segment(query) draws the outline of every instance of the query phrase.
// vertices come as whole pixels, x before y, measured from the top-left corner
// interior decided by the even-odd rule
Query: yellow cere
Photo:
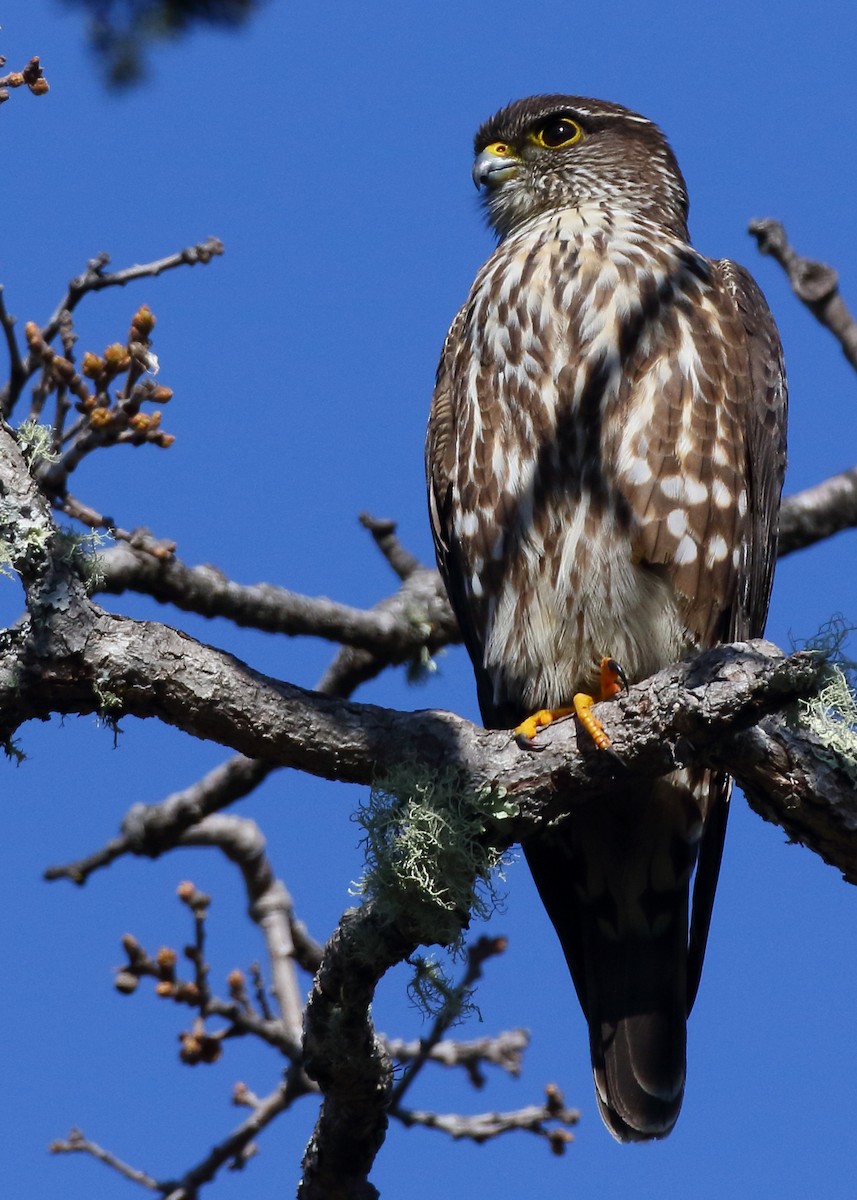
[[[512,148],[508,143],[502,142],[495,142],[486,146],[484,152],[501,158],[514,157],[514,152]]]

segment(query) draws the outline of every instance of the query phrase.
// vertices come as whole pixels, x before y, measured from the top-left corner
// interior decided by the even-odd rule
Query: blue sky
[[[8,306],[21,320],[45,320],[70,277],[103,248],[118,267],[164,255],[214,233],[226,242],[225,259],[88,299],[78,312],[79,347],[98,350],[121,335],[140,302],[155,309],[162,382],[175,389],[164,426],[178,438],[170,451],[116,449],[90,458],[74,481],[78,494],[126,527],[142,524],[177,541],[184,560],[215,563],[240,582],[267,581],[365,606],[393,590],[393,579],[355,518],[364,509],[397,519],[406,545],[431,560],[422,475],[422,438],[437,356],[447,325],[490,247],[469,176],[472,131],[510,98],[559,90],[620,101],[660,121],[689,181],[693,239],[704,252],[745,262],[761,282],[783,332],[793,396],[788,491],[854,464],[857,435],[856,381],[838,349],[791,295],[774,263],[759,258],[745,228],[750,217],[778,216],[801,252],[837,265],[845,294],[857,308],[854,224],[857,12],[832,3],[613,4],[605,8],[544,2],[269,5],[240,35],[202,34],[157,53],[149,83],[125,96],[105,92],[85,47],[80,16],[46,0],[5,5],[0,48],[13,68],[40,53],[53,90],[43,100],[15,94],[2,111],[5,177],[0,272]],[[511,940],[477,996],[484,1023],[463,1031],[470,1036],[524,1024],[534,1035],[521,1081],[493,1077],[482,1095],[450,1076],[427,1074],[410,1098],[416,1106],[472,1112],[530,1104],[554,1080],[584,1117],[564,1159],[521,1134],[481,1147],[449,1144],[441,1134],[393,1129],[372,1176],[384,1194],[412,1199],[552,1195],[617,1198],[853,1196],[855,896],[834,871],[760,821],[736,798],[704,977],[691,1023],[687,1098],[676,1132],[662,1145],[617,1147],[602,1128],[593,1104],[586,1031],[551,931],[521,862],[508,870],[505,908],[490,925]],[[237,1078],[261,1094],[276,1085],[279,1064],[262,1048],[235,1043],[216,1067],[180,1067],[175,1038],[187,1015],[150,996],[119,997],[110,987],[122,933],[132,931],[148,947],[185,944],[191,930],[173,891],[186,877],[213,894],[209,947],[215,982],[263,952],[235,873],[212,853],[187,851],[154,863],[125,860],[79,889],[40,882],[43,867],[83,855],[111,837],[130,803],[157,800],[222,760],[225,752],[148,723],[126,720],[116,749],[110,733],[87,718],[25,728],[26,764],[2,769],[3,902],[7,931],[1,1126],[6,1133],[2,1173],[8,1193],[71,1199],[133,1195],[133,1187],[90,1160],[47,1157],[45,1145],[72,1125],[161,1179],[184,1170],[241,1119],[228,1097]],[[360,873],[355,790],[280,772],[241,811],[262,823],[274,862],[316,937],[327,937]],[[854,533],[784,562],[777,576],[768,635],[780,644],[811,636],[836,611],[855,617]],[[107,606],[179,625],[274,675],[311,686],[331,656],[328,646],[235,630],[128,597]],[[246,1174],[223,1176],[213,1196],[288,1196],[314,1112],[307,1102],[266,1134]],[[445,707],[476,718],[475,694],[463,652],[451,651],[432,682],[415,691],[390,672],[358,697],[401,708]],[[416,1037],[422,1028],[398,973],[383,986],[375,1009],[379,1028]],[[17,584],[0,579],[0,612],[14,616],[21,602]]]

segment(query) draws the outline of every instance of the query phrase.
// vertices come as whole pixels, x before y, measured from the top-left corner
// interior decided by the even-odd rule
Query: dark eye
[[[565,148],[581,140],[583,136],[583,131],[579,124],[567,116],[557,115],[548,118],[531,133],[531,138],[535,144],[544,148],[553,149]]]

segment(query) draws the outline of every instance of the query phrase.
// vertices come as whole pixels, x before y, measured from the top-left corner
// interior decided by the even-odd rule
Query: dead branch
[[[779,531],[779,556],[781,557],[826,539],[846,529],[857,527],[857,466],[784,499],[780,514]]]
[[[135,280],[157,276],[176,267],[209,263],[211,259],[224,253],[223,245],[218,238],[210,237],[205,241],[186,248],[176,253],[145,264],[136,264],[118,271],[107,272],[110,256],[104,252],[90,260],[84,272],[70,281],[66,292],[45,324],[38,330],[39,342],[32,346],[26,358],[19,358],[18,369],[13,371],[9,383],[0,390],[0,414],[8,418],[28,379],[39,369],[43,361],[40,346],[51,343],[58,335],[79,303],[87,294],[111,287],[122,287]],[[11,341],[15,318],[5,315],[2,322],[7,343]]]
[[[756,239],[760,253],[772,256],[785,271],[793,291],[818,321],[834,335],[852,367],[857,368],[857,325],[839,292],[838,274],[835,269],[823,263],[800,256],[790,244],[784,227],[781,222],[771,219],[750,221],[748,230]]]
[[[271,584],[240,585],[224,576],[217,568],[206,565],[191,567],[176,559],[161,561],[122,543],[99,555],[104,577],[99,589],[116,595],[130,588],[148,594],[158,601],[207,617],[224,616],[238,625],[295,636],[315,636],[384,656],[388,664],[404,663],[425,650],[430,653],[460,638],[437,572],[416,565],[408,573],[398,594],[401,599],[394,612],[389,606],[366,611],[320,597],[308,597]]]
[[[521,1073],[523,1054],[529,1044],[530,1036],[525,1029],[513,1029],[494,1036],[468,1040],[445,1039],[432,1044],[427,1051],[425,1039],[405,1041],[380,1034],[390,1058],[401,1063],[410,1062],[425,1054],[430,1062],[448,1067],[464,1067],[475,1086],[480,1087],[485,1083],[480,1067],[485,1064],[494,1065],[516,1077]]]
[[[509,1112],[491,1112],[474,1115],[444,1114],[408,1109],[393,1109],[390,1114],[408,1127],[415,1125],[442,1131],[455,1139],[472,1140],[478,1144],[512,1131],[527,1131],[547,1139],[552,1151],[561,1155],[573,1137],[568,1130],[579,1122],[580,1112],[565,1106],[562,1096],[554,1087],[548,1090],[546,1102]]]

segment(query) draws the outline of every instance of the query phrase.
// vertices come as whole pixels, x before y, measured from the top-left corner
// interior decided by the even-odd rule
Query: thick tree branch
[[[55,536],[47,508],[10,435],[2,432],[8,452],[0,458],[0,531],[27,590],[30,617],[0,640],[0,736],[8,741],[23,721],[59,713],[109,711],[112,716],[156,717],[193,735],[228,745],[246,756],[348,782],[370,784],[408,761],[431,773],[456,765],[467,790],[501,789],[520,802],[520,816],[507,824],[509,841],[524,836],[541,821],[558,817],[572,804],[624,785],[623,772],[658,774],[672,769],[683,754],[724,765],[751,795],[765,790],[785,826],[792,819],[795,795],[789,782],[739,750],[734,734],[817,687],[823,667],[811,654],[784,659],[763,642],[711,651],[694,662],[674,665],[602,708],[602,718],[624,765],[618,772],[611,758],[577,751],[571,725],[549,731],[542,754],[522,752],[508,734],[484,731],[447,713],[404,714],[320,695],[263,676],[238,660],[167,627],[106,614],[89,601],[53,543]],[[812,797],[830,796],[830,771],[816,788],[811,748],[802,765],[802,778]],[[835,830],[853,800],[853,788],[840,785],[841,802],[826,804]],[[789,760],[794,748],[784,743],[782,729],[772,722],[764,730]],[[823,839],[826,854],[852,878],[855,867],[830,853],[835,837]]]
[[[507,734],[484,731],[449,714],[427,712],[408,714],[336,700],[267,678],[236,659],[169,628],[110,615],[87,602],[76,606],[74,621],[67,627],[63,610],[51,612],[50,637],[42,629],[37,656],[29,625],[7,632],[0,647],[0,735],[8,739],[24,720],[52,713],[89,713],[109,702],[111,715],[155,716],[188,732],[232,747],[247,756],[348,782],[370,784],[408,760],[431,772],[456,763],[469,789],[500,788],[521,801],[521,817],[507,826],[513,839],[524,835],[540,820],[560,815],[571,801],[582,802],[607,788],[623,786],[612,758],[577,752],[571,726],[549,732],[543,754],[523,753]],[[823,668],[813,656],[804,654],[785,659],[763,642],[737,649],[723,648],[667,669],[601,709],[603,719],[626,770],[655,775],[672,769],[681,756],[672,748],[683,741],[699,761],[720,761],[747,789],[759,791],[764,765],[730,759],[736,748],[729,735],[816,688]],[[794,797],[780,791],[784,823]]]
[[[0,735],[8,738],[23,721],[56,713],[87,713],[103,708],[107,694],[110,716],[156,717],[191,734],[229,746],[249,756],[344,782],[369,784],[408,760],[432,771],[456,762],[468,787],[500,786],[549,806],[557,792],[577,791],[583,801],[609,783],[616,766],[604,756],[579,753],[574,746],[573,727],[567,725],[548,736],[543,754],[522,752],[507,733],[486,731],[452,715],[430,711],[410,714],[337,700],[265,676],[233,657],[167,627],[106,614],[92,605],[77,615],[74,639],[58,620],[49,656],[33,661],[28,625],[7,633],[0,648]],[[767,643],[755,642],[738,649],[722,648],[666,669],[600,710],[617,752],[629,769],[655,775],[674,768],[676,758],[668,742],[684,736],[700,755],[731,730],[751,723],[798,697],[809,694],[817,684],[822,669],[811,655],[799,654],[785,660]]]
[[[393,537],[394,523],[363,516],[360,520],[371,532],[403,581],[401,589],[369,610],[358,609],[321,597],[308,597],[271,584],[241,585],[210,565],[190,566],[169,554],[152,554],[150,537],[137,547],[137,534],[119,531],[126,541],[98,555],[103,575],[97,588],[112,595],[134,590],[181,609],[209,617],[222,616],[240,625],[293,636],[316,636],[340,643],[343,649],[318,689],[344,696],[388,666],[422,661],[447,645],[461,642],[460,633],[437,571],[421,566]],[[780,515],[780,558],[857,525],[857,467],[784,499]]]
[[[390,967],[407,958],[417,947],[393,922],[379,914],[371,903],[346,913],[327,948],[307,1006],[305,1044],[307,1074],[318,1082],[325,1096],[316,1127],[305,1154],[302,1180],[298,1190],[299,1200],[376,1200],[378,1191],[368,1182],[368,1174],[386,1134],[391,1064],[382,1042],[375,1035],[370,1016],[371,1001],[380,978]]]

